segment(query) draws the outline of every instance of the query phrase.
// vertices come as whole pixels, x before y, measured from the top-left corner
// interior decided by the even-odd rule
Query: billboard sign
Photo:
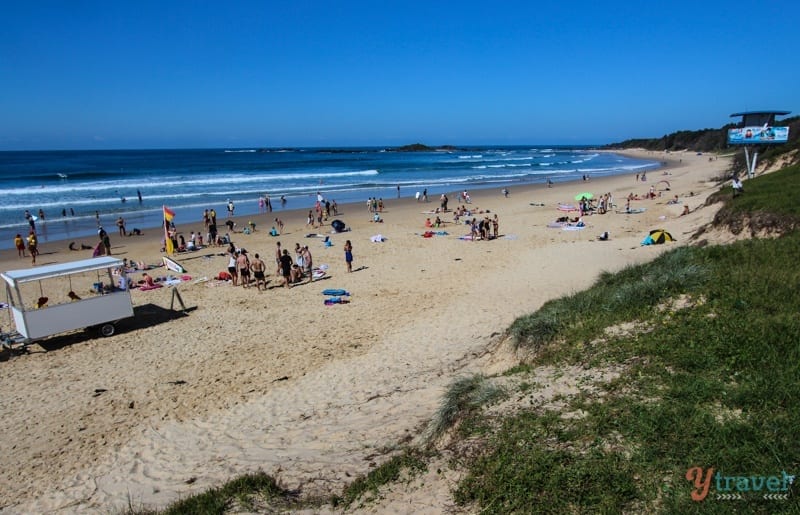
[[[777,144],[788,142],[789,127],[750,126],[748,127],[729,129],[728,134],[728,144]]]

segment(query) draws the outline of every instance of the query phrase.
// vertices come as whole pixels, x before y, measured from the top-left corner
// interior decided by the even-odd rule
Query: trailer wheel
[[[101,336],[105,337],[109,337],[113,335],[115,332],[115,325],[111,323],[107,323],[100,326],[99,333],[100,331]]]

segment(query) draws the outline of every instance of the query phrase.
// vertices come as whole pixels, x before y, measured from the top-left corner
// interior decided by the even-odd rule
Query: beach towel
[[[569,212],[574,211],[578,211],[578,208],[573,205],[565,204],[559,204],[557,208],[558,210],[563,211]]]
[[[379,235],[375,235],[370,238],[371,242],[384,242],[385,240],[385,239],[382,235],[378,234]]]
[[[338,296],[338,297],[345,296],[350,296],[350,294],[347,290],[331,288],[332,289],[326,289],[321,292],[323,295]]]
[[[324,302],[325,305],[346,304],[350,302],[350,301],[346,299],[342,299],[341,297],[330,297],[332,298],[325,299]]]

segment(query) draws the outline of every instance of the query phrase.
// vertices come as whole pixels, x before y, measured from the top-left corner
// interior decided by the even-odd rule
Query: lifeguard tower
[[[745,150],[748,178],[753,178],[755,171],[759,149],[760,145],[782,144],[788,142],[789,127],[775,127],[775,116],[785,116],[791,111],[750,111],[746,112],[734,113],[730,117],[743,117],[739,128],[728,129],[728,145],[743,145]]]

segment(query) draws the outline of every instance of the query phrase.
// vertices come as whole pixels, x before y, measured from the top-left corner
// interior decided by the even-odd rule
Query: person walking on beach
[[[35,231],[31,230],[27,239],[28,250],[32,257],[32,265],[36,265],[36,257],[38,254],[38,240]]]
[[[232,200],[228,200],[227,207],[227,214],[228,218],[232,218],[234,216],[235,206]]]
[[[107,232],[103,230],[101,235],[100,237],[104,251],[105,251],[105,255],[111,255],[111,250],[110,237]]]
[[[117,220],[116,224],[117,224],[120,236],[126,236],[126,232],[124,219],[120,216]]]
[[[284,229],[284,225],[283,221],[279,218],[275,218],[275,222],[278,232],[278,234],[282,234]]]
[[[347,240],[344,246],[345,257],[347,272],[352,272],[352,263],[353,259],[352,248],[351,240]]]

